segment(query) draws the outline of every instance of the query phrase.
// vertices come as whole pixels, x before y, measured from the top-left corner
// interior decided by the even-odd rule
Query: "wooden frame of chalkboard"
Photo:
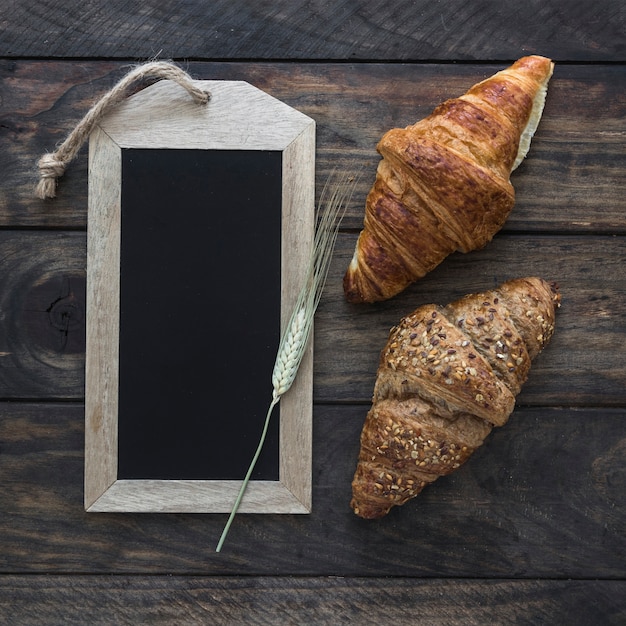
[[[147,269],[133,264],[133,246],[161,246],[152,258],[162,257],[185,273],[199,257],[183,253],[188,242],[161,241],[137,235],[138,216],[124,217],[140,211],[147,218],[168,180],[178,179],[183,155],[197,154],[199,166],[185,177],[184,186],[199,186],[195,198],[225,183],[224,171],[203,165],[207,151],[230,158],[243,190],[250,178],[236,152],[245,152],[248,158],[278,154],[267,167],[278,176],[279,218],[279,279],[276,338],[284,330],[305,275],[314,236],[315,125],[314,120],[243,81],[195,81],[212,94],[208,105],[197,105],[179,85],[164,79],[134,94],[99,123],[90,136],[87,256],[87,316],[85,442],[85,509],[89,512],[230,512],[241,483],[241,478],[208,475],[161,474],[153,467],[142,475],[142,468],[121,471],[121,409],[131,413],[153,394],[177,396],[176,385],[163,384],[163,369],[165,361],[151,358],[133,362],[135,345],[127,349],[128,339],[141,316],[125,313],[142,278],[133,275]],[[310,344],[293,387],[281,400],[277,421],[277,479],[252,479],[239,509],[243,513],[307,513],[311,511],[312,409],[312,348]],[[237,394],[211,387],[212,369],[222,367],[218,354],[197,361],[205,389],[188,392],[202,393],[201,414],[201,420],[211,420],[228,409],[228,420],[237,424]],[[231,373],[243,390],[255,376],[258,384],[267,384],[267,393],[252,426],[242,419],[246,437],[257,442],[271,395],[271,366],[278,347],[275,343],[269,370],[255,354],[239,353],[239,367]],[[211,272],[218,272],[222,283],[231,269],[225,260],[203,268],[190,279],[209,295],[215,307],[228,312],[232,328],[241,327],[244,338],[256,311],[240,306],[212,287]],[[130,192],[123,178],[131,176],[137,189],[136,171],[127,169],[136,155],[145,156],[142,184],[154,187],[142,207],[141,192]],[[211,457],[215,450],[230,446],[237,455],[237,441],[223,441],[218,432],[215,439],[199,437],[198,448],[190,453]],[[256,229],[259,225],[240,223],[222,233],[226,246],[239,250],[242,228]],[[227,211],[227,207],[212,205],[207,196],[205,221],[188,223],[187,232],[211,221],[211,212]],[[212,340],[204,318],[200,345],[205,351]],[[170,220],[185,210],[195,212],[184,197],[182,206],[172,206]],[[245,291],[246,276],[235,272],[229,279]],[[171,419],[171,429],[188,428],[179,415]],[[258,255],[245,263],[263,267],[267,255]],[[144,171],[155,158],[161,164],[152,176]],[[127,373],[141,365],[143,384]],[[181,235],[171,224],[162,229],[173,238]],[[149,441],[154,429],[144,423],[145,440]],[[154,336],[166,355],[169,343]],[[202,248],[202,235],[195,234],[195,249]],[[198,317],[181,324],[193,330]],[[169,294],[173,285],[164,283],[162,296]],[[158,292],[158,277],[148,276],[155,288]],[[273,210],[259,202],[257,212]],[[216,321],[215,338],[224,332]],[[170,160],[172,175],[164,174]],[[207,280],[197,284],[203,271]],[[155,382],[151,392],[149,385],[152,374]]]

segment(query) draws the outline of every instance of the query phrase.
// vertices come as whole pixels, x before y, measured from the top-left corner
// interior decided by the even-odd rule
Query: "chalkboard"
[[[163,80],[135,94],[102,121],[90,135],[87,279],[87,329],[85,411],[85,509],[89,512],[230,512],[258,442],[272,392],[271,375],[279,344],[305,276],[314,234],[315,124],[309,117],[242,81],[196,81],[212,94],[208,105],[198,106],[179,85]],[[269,432],[239,512],[308,513],[311,507],[312,425],[312,349],[310,345],[294,384],[274,410]]]
[[[273,151],[146,150],[128,149],[122,151],[122,173],[120,289],[120,367],[118,433],[118,478],[201,479],[237,479],[245,475],[259,438],[271,392],[270,377],[280,339],[281,152]],[[278,481],[278,409],[252,478]]]

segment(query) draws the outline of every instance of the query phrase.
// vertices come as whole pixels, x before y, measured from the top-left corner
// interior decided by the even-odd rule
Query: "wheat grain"
[[[325,185],[320,200],[320,218],[317,226],[306,277],[295,303],[293,312],[281,339],[272,375],[273,392],[259,443],[221,536],[215,551],[220,552],[233,520],[235,516],[264,443],[273,409],[282,397],[292,385],[307,347],[313,324],[313,319],[324,288],[339,228],[347,203],[351,197],[357,181],[354,176],[346,183],[332,182],[332,177]]]
[[[305,308],[300,308],[292,318],[286,334],[284,343],[281,348],[277,357],[272,376],[272,382],[274,390],[273,394],[278,397],[284,394],[292,385],[296,375],[298,367],[306,346],[306,312]]]

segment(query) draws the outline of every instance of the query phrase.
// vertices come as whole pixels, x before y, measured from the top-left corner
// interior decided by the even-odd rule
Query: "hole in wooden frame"
[[[122,271],[124,214],[131,208],[123,204],[123,163],[132,155],[162,156],[177,149],[180,155],[210,150],[213,154],[257,153],[266,159],[270,153],[279,154],[280,182],[280,238],[280,329],[285,327],[305,273],[314,234],[314,180],[315,124],[310,118],[246,83],[238,81],[197,81],[212,93],[211,102],[204,108],[190,101],[185,91],[173,82],[162,81],[134,95],[99,124],[90,137],[87,294],[86,419],[85,448],[85,510],[92,512],[230,512],[241,482],[232,478],[201,478],[203,470],[169,472],[177,477],[167,478],[154,467],[143,474],[141,468],[128,472],[128,459],[132,459],[132,444],[121,458],[119,408],[132,405],[119,396],[127,387],[119,375],[131,370],[119,367],[125,351]],[[278,479],[251,480],[239,512],[308,513],[311,507],[312,349],[310,345],[293,388],[281,400],[280,411],[273,416],[278,422]],[[267,394],[257,413],[263,416],[271,396],[271,366],[279,344],[275,344],[269,369],[252,356],[244,357],[246,373],[267,381]],[[206,189],[203,164],[185,183]],[[207,416],[210,420],[211,366],[205,369]],[[222,279],[228,267],[207,268],[207,285],[214,269]],[[262,417],[254,431],[246,436],[258,441]],[[162,171],[153,181],[155,186],[166,184]],[[215,441],[204,441],[207,457]],[[163,385],[156,385],[154,393],[163,393]],[[236,316],[238,310],[222,302]],[[173,207],[174,216],[185,208]],[[217,210],[207,202],[206,211]],[[211,341],[205,336],[205,348]]]

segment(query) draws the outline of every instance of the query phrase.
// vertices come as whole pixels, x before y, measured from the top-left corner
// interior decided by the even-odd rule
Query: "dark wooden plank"
[[[526,3],[452,0],[443,4],[425,1],[391,3],[381,0],[320,0],[314,3],[299,0],[215,1],[189,0],[183,3],[135,5],[124,0],[116,0],[87,7],[77,2],[23,0],[4,12],[0,43],[0,55],[15,57],[80,57],[149,58],[156,55],[168,58],[350,59],[412,60],[435,59],[459,59],[482,60],[515,58],[522,51],[541,52],[561,59],[593,61],[624,61],[626,37],[624,29],[625,19],[620,0],[603,0],[563,4],[557,0]]]
[[[8,398],[35,397],[62,398],[84,398],[85,311],[85,271],[86,239],[84,233],[4,231],[0,233],[0,356],[0,397]]]
[[[454,254],[429,275],[392,300],[375,305],[354,306],[346,304],[340,283],[352,253],[356,234],[341,235],[315,326],[314,399],[325,402],[368,402],[371,396],[378,359],[390,328],[421,303],[432,302],[444,304],[466,293],[490,288],[507,279],[523,275],[535,274],[560,283],[563,299],[554,340],[536,362],[517,402],[528,405],[585,405],[624,406],[626,399],[626,369],[620,347],[626,343],[626,293],[624,271],[626,264],[626,237],[537,237],[499,234],[487,248],[466,255]],[[1,269],[0,284],[0,398],[80,399],[84,397],[84,293],[85,233],[23,231],[0,231]]]
[[[492,288],[511,278],[536,275],[559,284],[563,300],[557,318],[555,335],[546,349],[534,362],[529,377],[518,398],[518,403],[525,404],[625,406],[626,400],[626,367],[622,358],[626,337],[626,237],[590,237],[509,235],[500,233],[486,248],[466,254],[457,253],[449,257],[431,273],[391,300],[373,305],[347,305],[340,282],[353,254],[355,235],[340,238],[323,299],[316,318],[315,396],[318,401],[370,401],[379,355],[387,339],[389,329],[399,322],[400,318],[425,303],[445,304],[465,294]]]
[[[626,578],[626,476],[623,460],[626,449],[626,422],[623,409],[518,409],[508,424],[494,432],[462,469],[428,487],[419,497],[378,522],[358,519],[349,508],[350,486],[358,450],[358,440],[367,406],[315,406],[314,423],[313,512],[309,515],[238,515],[222,553],[213,552],[226,515],[85,514],[82,509],[83,413],[82,405],[3,403],[0,425],[0,504],[0,570],[4,573],[82,573],[237,575],[397,576],[503,578]]]
[[[623,208],[626,183],[622,172],[626,169],[625,114],[626,73],[621,66],[573,66],[557,64],[550,84],[544,113],[527,158],[510,178],[516,190],[516,204],[505,226],[505,231],[587,232],[626,233],[626,218]],[[245,66],[238,64],[219,65],[191,64],[190,71],[200,78],[210,78],[216,71],[221,78],[234,77],[247,80],[316,119],[318,139],[318,188],[322,187],[330,172],[337,167],[360,173],[360,183],[354,195],[354,203],[344,221],[344,228],[362,228],[365,198],[374,179],[379,157],[374,147],[389,128],[409,125],[428,115],[442,101],[462,94],[475,83],[502,69],[506,65],[466,65],[374,64],[359,65],[314,64],[298,66],[263,64]]]
[[[598,232],[614,234],[626,233],[626,219],[622,199],[626,193],[626,154],[624,134],[626,75],[621,66],[557,65],[549,90],[545,113],[528,157],[511,178],[517,193],[516,205],[506,225],[505,231]],[[408,125],[427,115],[440,101],[462,94],[467,88],[505,65],[375,64],[191,63],[188,70],[196,78],[246,80],[317,120],[317,185],[321,189],[330,171],[336,167],[360,172],[361,180],[343,227],[358,228],[362,227],[364,199],[373,181],[379,158],[374,146],[388,128]],[[61,141],[93,103],[121,77],[128,66],[107,62],[57,62],[5,61],[0,64],[0,95],[3,105],[0,127],[0,167],[4,175],[0,205],[0,226],[85,228],[87,201],[87,157],[85,149],[63,177],[56,201],[43,201],[33,199],[37,159]]]
[[[619,625],[626,620],[626,581],[520,580],[486,581],[370,578],[227,577],[117,576],[0,576],[0,605],[5,621],[23,626],[90,624],[211,624],[215,626],[238,624],[261,625],[297,625],[357,624],[378,626],[382,624],[412,625],[418,623],[446,626],[464,626],[487,624],[588,624]]]

